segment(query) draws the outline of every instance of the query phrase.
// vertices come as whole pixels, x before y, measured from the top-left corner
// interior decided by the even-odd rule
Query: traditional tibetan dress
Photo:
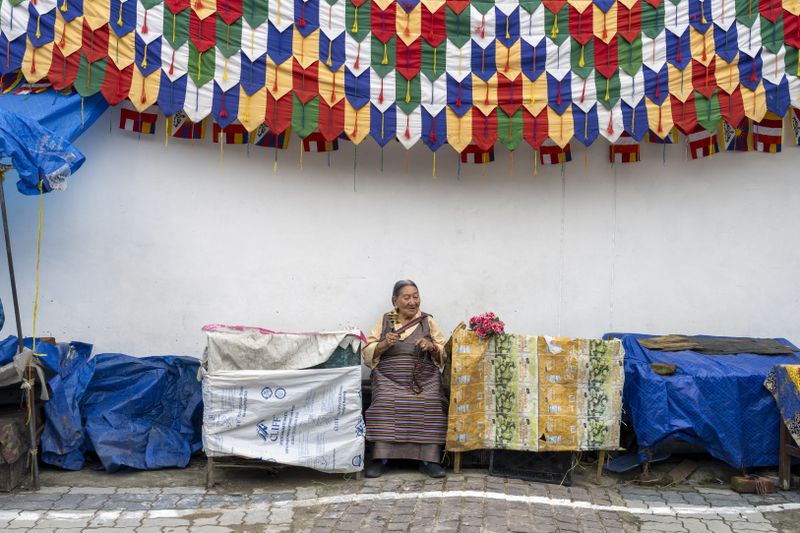
[[[438,327],[430,316],[424,316],[419,324],[401,334],[397,343],[381,354],[376,363],[372,356],[377,342],[389,332],[400,328],[400,324],[393,324],[387,313],[373,329],[368,338],[368,345],[365,351],[365,360],[372,368],[372,402],[366,413],[367,439],[373,443],[373,459],[410,459],[437,462],[441,460],[447,429],[447,404],[442,385],[440,368],[444,360],[444,339]],[[428,352],[423,352],[414,344],[425,337],[439,347],[440,356],[435,363]]]

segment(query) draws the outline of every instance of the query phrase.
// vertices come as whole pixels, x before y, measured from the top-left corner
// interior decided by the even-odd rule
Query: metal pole
[[[9,272],[11,284],[12,294],[18,340],[18,352],[22,352],[24,348],[18,300],[8,224],[6,204],[4,194],[4,185],[5,171],[14,168],[7,165],[0,165],[0,210],[2,214],[2,219]],[[30,409],[29,426],[31,472],[34,491],[40,488],[39,480],[37,435],[37,419],[35,393],[35,382],[31,374],[28,388],[26,390],[26,401]]]
[[[15,276],[13,262],[8,224],[6,205],[4,194],[4,186],[5,172],[13,167],[6,165],[0,165],[0,205],[2,213],[2,219],[4,232],[8,266],[10,278],[18,341],[18,349],[20,353],[24,350],[20,316]]]

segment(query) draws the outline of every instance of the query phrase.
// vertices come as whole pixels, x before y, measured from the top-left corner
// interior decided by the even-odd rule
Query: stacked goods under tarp
[[[204,399],[203,442],[206,453],[210,458],[232,456],[311,468],[324,472],[356,472],[363,468],[365,428],[361,413],[361,334],[358,330],[314,333],[283,333],[262,329],[213,325],[204,327],[208,342],[201,373]]]
[[[774,339],[765,347],[762,339],[712,338],[697,336],[688,338],[668,337],[631,333],[607,333],[604,338],[620,338],[626,351],[624,404],[626,414],[630,419],[640,449],[651,451],[664,444],[677,439],[702,447],[711,455],[737,469],[778,465],[780,413],[764,383],[774,365],[800,365],[800,350],[786,339]],[[673,365],[676,371],[671,375],[658,375],[652,365]],[[775,350],[775,341],[789,350]]]

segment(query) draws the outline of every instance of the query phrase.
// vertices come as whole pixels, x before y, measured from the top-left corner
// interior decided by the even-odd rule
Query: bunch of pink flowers
[[[469,321],[469,328],[477,334],[482,339],[498,334],[504,333],[504,323],[492,312],[486,312],[486,313],[472,317]]]

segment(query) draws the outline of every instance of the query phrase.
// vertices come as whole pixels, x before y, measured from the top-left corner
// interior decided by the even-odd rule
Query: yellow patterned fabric
[[[618,339],[609,341],[505,334],[482,340],[473,332],[461,329],[455,332],[452,341],[451,396],[448,425],[447,446],[448,451],[466,451],[478,449],[505,449],[531,451],[565,451],[618,449],[624,375],[623,364],[624,351]]]
[[[784,424],[796,443],[800,447],[800,365],[775,365],[765,381],[764,385],[772,394],[779,410]]]

